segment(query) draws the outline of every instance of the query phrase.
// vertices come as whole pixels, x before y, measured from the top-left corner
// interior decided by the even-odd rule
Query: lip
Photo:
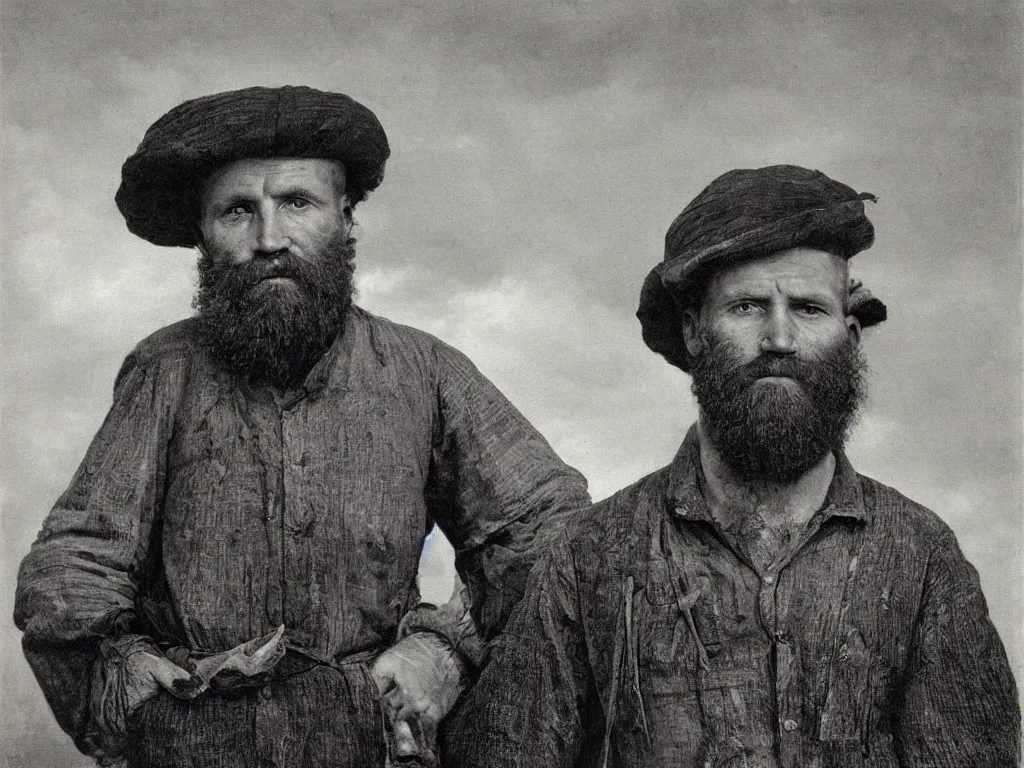
[[[780,385],[785,386],[798,386],[799,384],[796,378],[783,375],[769,375],[756,378],[756,382]]]

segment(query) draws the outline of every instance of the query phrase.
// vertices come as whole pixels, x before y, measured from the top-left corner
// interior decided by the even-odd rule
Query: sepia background
[[[634,314],[641,281],[662,255],[662,237],[671,220],[709,181],[727,169],[787,162],[813,167],[880,199],[867,209],[877,228],[876,246],[853,260],[853,272],[889,304],[889,321],[866,335],[872,392],[849,450],[857,468],[936,510],[952,527],[981,576],[993,617],[1022,678],[1021,351],[1021,19],[1012,0],[834,0],[749,3],[745,0],[532,0],[381,3],[283,0],[267,5],[226,0],[4,0],[2,26],[2,515],[0,598],[1,765],[62,767],[87,765],[55,725],[21,655],[10,617],[17,566],[104,416],[118,364],[140,338],[190,313],[195,254],[148,245],[128,234],[112,201],[122,163],[154,119],[185,98],[250,85],[304,84],[348,93],[376,111],[394,147],[383,186],[359,207],[358,285],[365,308],[430,331],[465,351],[589,480],[598,499],[668,462],[695,415],[687,378],[645,349]],[[451,552],[435,540],[422,566],[427,593],[444,598]]]

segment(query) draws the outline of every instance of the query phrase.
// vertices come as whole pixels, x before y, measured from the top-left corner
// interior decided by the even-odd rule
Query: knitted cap
[[[286,86],[277,88],[254,87],[196,98],[175,107],[150,126],[137,150],[123,163],[121,184],[114,199],[131,232],[157,245],[190,247],[196,244],[196,199],[208,174],[225,164],[239,159],[281,157],[334,159],[344,164],[350,204],[355,205],[380,184],[390,149],[383,129],[373,112],[344,94],[325,92],[302,86]]]
[[[649,347],[686,372],[691,362],[681,339],[682,317],[686,297],[718,266],[798,247],[816,248],[847,259],[872,245],[875,231],[864,212],[864,200],[877,200],[871,193],[859,193],[819,172],[787,164],[756,169],[733,170],[712,181],[674,220],[666,233],[664,261],[653,269],[644,282],[637,315],[641,322],[643,337]],[[851,284],[850,311],[865,328],[885,320],[886,307],[859,284]]]

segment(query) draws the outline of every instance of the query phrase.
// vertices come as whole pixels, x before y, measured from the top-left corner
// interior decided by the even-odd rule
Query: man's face
[[[726,462],[743,478],[790,481],[819,461],[828,451],[840,449],[862,398],[862,362],[859,346],[859,326],[855,318],[846,315],[848,276],[845,260],[814,249],[794,249],[724,268],[711,278],[700,310],[686,312],[683,337],[694,360],[691,371],[706,433]]]
[[[227,165],[208,178],[201,201],[200,226],[202,237],[199,290],[195,302],[205,339],[219,362],[249,377],[286,387],[298,385],[341,330],[352,296],[353,248],[350,213],[344,191],[344,171],[340,163],[316,159],[247,159]]]
[[[253,260],[272,260],[275,255],[287,251],[299,259],[314,260],[321,254],[326,243],[351,227],[350,211],[345,193],[345,175],[343,166],[336,161],[321,159],[253,158],[233,162],[218,170],[205,182],[200,209],[200,229],[205,247],[218,263],[244,264]],[[270,277],[271,286],[287,287],[289,279]]]
[[[859,323],[846,313],[848,292],[848,273],[846,260],[823,251],[807,248],[796,248],[722,268],[710,278],[699,313],[688,313],[684,321],[684,339],[691,356],[699,356],[703,349],[702,332],[733,346],[746,363],[764,355],[812,360],[847,337],[859,339]],[[784,377],[769,377],[762,383],[767,386],[793,387],[793,382]]]

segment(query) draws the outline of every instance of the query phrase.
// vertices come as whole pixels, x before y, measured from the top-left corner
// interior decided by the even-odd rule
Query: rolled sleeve
[[[584,477],[560,460],[546,440],[462,354],[445,345],[438,346],[438,418],[427,495],[432,515],[456,548],[456,566],[468,588],[475,619],[486,642],[499,634],[514,606],[521,599],[530,568],[566,526],[573,513],[590,505]]]
[[[112,407],[69,486],[46,518],[41,533],[20,566],[15,602],[14,622],[23,631],[24,652],[60,726],[73,737],[80,749],[99,758],[104,757],[109,717],[99,709],[111,696],[94,690],[97,680],[106,682],[101,642],[130,633],[134,620],[134,604],[138,586],[136,579],[149,555],[150,534],[163,486],[167,415],[155,366],[140,366],[134,355],[126,360],[117,379]]]

